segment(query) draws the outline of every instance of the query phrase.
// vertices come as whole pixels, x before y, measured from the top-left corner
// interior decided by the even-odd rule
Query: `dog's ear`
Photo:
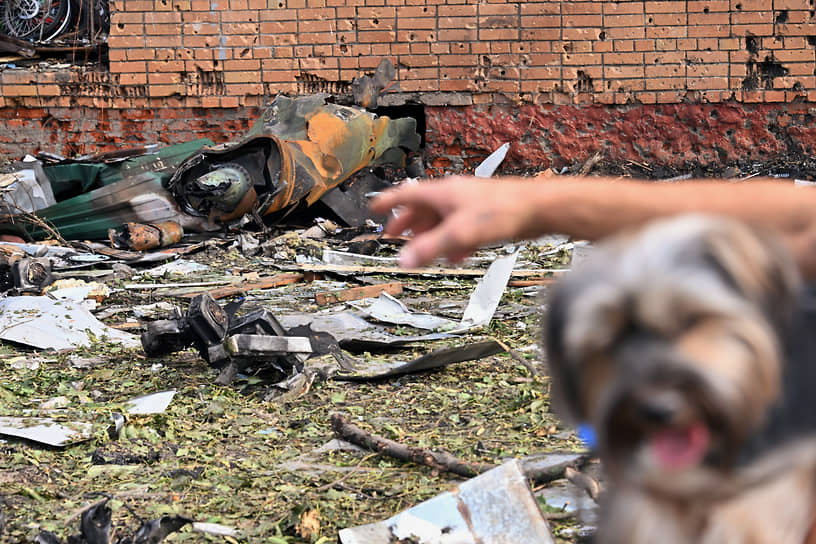
[[[626,317],[624,312],[625,292],[606,279],[607,267],[598,265],[608,261],[602,258],[595,258],[559,280],[547,293],[543,332],[549,372],[553,383],[552,392],[556,409],[562,417],[578,422],[584,421],[588,415],[583,412],[587,398],[583,400],[579,381],[586,378],[579,375],[587,370],[583,364],[595,356],[608,350],[624,325]]]
[[[548,290],[545,306],[544,321],[542,329],[546,356],[546,362],[551,381],[551,403],[555,410],[561,418],[574,423],[584,419],[581,413],[576,362],[572,359],[566,351],[565,338],[565,329],[568,325],[568,309],[570,298],[567,292],[567,287],[563,280]]]
[[[709,230],[704,234],[705,254],[704,258],[717,268],[726,280],[744,296],[750,299],[762,309],[774,325],[786,324],[790,321],[796,298],[801,286],[801,281],[796,264],[792,255],[778,238],[770,232],[730,220],[722,220],[721,227]]]

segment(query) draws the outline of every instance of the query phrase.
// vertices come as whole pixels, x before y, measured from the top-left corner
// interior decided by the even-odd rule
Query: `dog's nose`
[[[671,423],[682,407],[682,400],[681,396],[674,392],[661,392],[642,397],[638,399],[637,408],[638,415],[646,422],[661,425]]]

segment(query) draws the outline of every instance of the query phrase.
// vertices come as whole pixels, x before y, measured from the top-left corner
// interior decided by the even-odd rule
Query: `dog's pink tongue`
[[[687,468],[699,464],[702,460],[708,448],[710,436],[707,427],[699,422],[687,426],[660,431],[653,436],[651,441],[653,449],[658,461],[664,468],[675,469]]]

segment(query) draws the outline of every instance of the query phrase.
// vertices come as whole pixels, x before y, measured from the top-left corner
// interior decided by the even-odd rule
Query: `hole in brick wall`
[[[759,45],[757,37],[749,35],[745,37],[746,44],[746,48],[752,55],[756,55],[759,50]]]
[[[738,10],[742,10],[742,5],[743,4],[739,3],[737,4],[736,4],[735,8]]]
[[[605,31],[601,31],[599,34],[599,39],[602,41],[606,40],[606,33]]]
[[[239,55],[241,57],[245,57],[250,53],[250,49],[246,48],[244,49],[243,49]]]
[[[348,46],[344,44],[341,44],[340,47],[340,51],[344,53],[346,53],[348,49]]]
[[[653,18],[651,17],[649,17],[648,22],[649,24],[653,24]]]
[[[124,30],[125,26],[123,23],[118,23],[117,25],[118,29],[122,30],[123,28]]]
[[[376,19],[373,19],[373,24],[378,25],[379,23],[378,19],[374,18]]]
[[[775,21],[776,24],[784,24],[788,21],[789,15],[787,10],[781,10],[776,14]]]
[[[705,7],[703,10],[704,13],[707,14],[710,12],[710,8],[709,7]]]
[[[575,87],[576,91],[581,92],[593,92],[592,78],[585,72],[580,69],[577,73],[577,82]]]
[[[409,33],[409,40],[412,41],[415,39],[415,34],[411,33],[410,35]]]
[[[808,36],[807,39],[808,44],[812,46],[816,46],[816,36]]]
[[[749,60],[746,64],[748,73],[747,77],[743,80],[742,87],[745,90],[754,90],[760,87],[760,83],[766,89],[773,89],[774,78],[786,76],[790,71],[770,55],[766,57],[760,64],[753,60]]]
[[[812,10],[810,12],[810,17],[812,18],[816,17],[816,11]]]

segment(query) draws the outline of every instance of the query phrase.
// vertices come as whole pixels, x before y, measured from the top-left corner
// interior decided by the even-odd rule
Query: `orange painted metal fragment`
[[[110,229],[108,234],[112,246],[121,249],[129,249],[137,251],[144,251],[169,246],[181,241],[183,236],[183,229],[179,223],[171,221],[152,224],[127,223],[118,229]]]

